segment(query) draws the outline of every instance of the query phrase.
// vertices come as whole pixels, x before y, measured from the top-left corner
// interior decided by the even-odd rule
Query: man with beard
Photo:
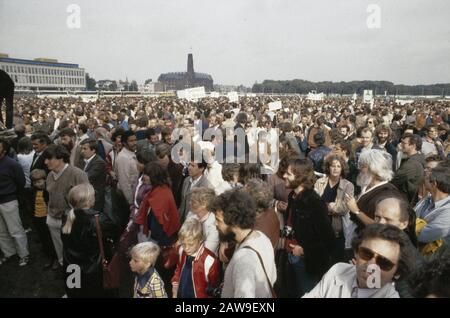
[[[286,187],[292,189],[288,198],[287,215],[287,219],[282,233],[285,239],[285,248],[288,254],[288,261],[294,272],[295,282],[295,286],[292,286],[294,293],[291,297],[299,297],[311,290],[329,268],[331,259],[330,256],[335,244],[335,234],[328,216],[329,212],[326,204],[314,189],[315,179],[313,165],[306,159],[299,159],[295,158],[288,161],[288,167],[283,177],[286,183]]]
[[[395,164],[397,155],[397,151],[395,146],[392,144],[391,139],[392,131],[389,126],[384,124],[380,124],[377,128],[376,130],[376,134],[377,140],[375,147],[377,149],[381,149],[386,151],[391,155],[393,163],[393,168],[395,171]]]
[[[356,223],[358,233],[367,225],[374,223],[376,205],[380,198],[389,195],[398,195],[398,197],[405,197],[394,185],[388,182],[393,178],[392,163],[391,156],[385,151],[373,149],[362,152],[358,162],[359,172],[357,179],[357,185],[361,187],[361,195],[357,201],[352,197],[346,196],[346,202],[351,214],[351,220]]]
[[[60,142],[68,151],[70,154],[70,165],[74,166],[78,168],[82,169],[84,165],[84,161],[81,155],[81,150],[78,144],[76,139],[76,135],[73,129],[68,127],[61,130],[59,134]]]
[[[215,212],[217,229],[221,238],[226,237],[231,238],[232,236],[237,243],[235,252],[231,260],[226,269],[224,276],[224,283],[222,293],[222,298],[267,298],[274,297],[273,286],[277,276],[273,250],[269,238],[261,232],[254,229],[256,218],[256,206],[252,198],[244,191],[239,189],[227,191],[214,199],[210,206],[211,210]]]
[[[419,135],[404,134],[401,144],[402,146],[402,151],[409,157],[402,162],[393,179],[392,182],[400,191],[407,194],[408,202],[417,202],[417,198],[419,187],[423,179],[424,168],[426,163],[423,154],[419,153],[422,146],[422,141]]]
[[[121,141],[123,148],[118,154],[115,168],[118,181],[118,188],[130,207],[133,202],[133,189],[134,185],[138,178],[138,171],[136,165],[137,161],[136,156],[137,143],[137,139],[135,135],[132,131],[125,131],[121,137]],[[127,215],[126,221],[128,221],[128,217]]]
[[[381,224],[372,224],[365,229],[361,234],[353,240],[352,245],[355,255],[355,264],[338,263],[330,269],[312,291],[304,296],[306,298],[399,298],[399,294],[395,289],[393,282],[404,277],[410,272],[414,265],[414,249],[405,233],[401,230],[393,225]]]

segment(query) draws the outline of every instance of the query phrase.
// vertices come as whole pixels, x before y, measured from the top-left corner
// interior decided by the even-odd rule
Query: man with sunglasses
[[[404,276],[412,269],[414,262],[414,249],[411,244],[409,239],[403,231],[393,225],[385,224],[371,224],[357,237],[354,238],[352,245],[355,255],[355,264],[339,263],[335,264],[323,277],[321,281],[317,284],[311,292],[305,294],[304,298],[398,298],[399,294],[395,289],[393,282]]]

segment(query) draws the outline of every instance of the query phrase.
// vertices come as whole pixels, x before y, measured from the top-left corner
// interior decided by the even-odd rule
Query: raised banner
[[[373,91],[371,90],[364,90],[363,98],[363,102],[366,103],[372,103],[373,99]]]
[[[274,101],[276,102],[272,102],[268,104],[269,108],[269,111],[275,111],[281,109],[282,109],[282,105],[281,101]]]
[[[317,94],[313,92],[309,92],[311,93],[308,93],[308,95],[306,99],[308,100],[317,101],[322,101],[324,98],[324,93],[319,93]]]
[[[227,96],[229,100],[229,102],[238,102],[239,100],[238,93],[236,92],[229,92],[227,95]]]
[[[200,99],[206,97],[206,93],[204,87],[196,87],[194,88],[189,88],[184,90],[178,91],[177,92],[177,97],[180,98],[184,98],[191,101]]]

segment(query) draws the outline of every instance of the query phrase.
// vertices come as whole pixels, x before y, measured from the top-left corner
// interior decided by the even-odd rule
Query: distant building
[[[56,59],[41,58],[37,58],[33,60],[29,60],[12,58],[5,54],[0,54],[0,68],[8,73],[14,82],[16,90],[68,90],[73,91],[86,89],[85,72],[83,68],[80,68],[78,64],[59,63]]]
[[[204,86],[206,91],[213,91],[213,80],[210,74],[200,73],[194,72],[193,59],[193,55],[188,53],[187,72],[182,72],[164,73],[159,76],[158,81],[162,83],[166,91],[171,90],[181,90],[187,88],[193,87]]]
[[[147,93],[152,93],[163,92],[164,90],[164,84],[159,82],[148,82],[147,84],[140,86],[140,87],[139,91]]]
[[[98,90],[113,91],[117,90],[118,88],[117,82],[114,80],[110,80],[106,79],[104,80],[100,80],[96,82],[96,87]]]
[[[242,85],[237,86],[235,85],[225,85],[215,84],[214,87],[214,91],[222,93],[226,93],[236,91],[242,93],[244,93],[251,92],[251,88],[246,87]]]
[[[215,85],[214,86],[214,91],[222,93],[226,93],[235,91],[239,90],[237,88],[237,86],[231,85],[221,85],[217,84]]]

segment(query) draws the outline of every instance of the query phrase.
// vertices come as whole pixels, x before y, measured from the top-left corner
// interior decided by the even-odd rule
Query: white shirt
[[[194,188],[195,186],[200,180],[202,176],[201,174],[197,179],[193,180],[191,176],[190,179],[190,183],[191,181],[190,190]]]
[[[368,187],[364,187],[361,189],[361,193],[358,199],[359,200],[362,196],[376,188],[385,184],[389,182],[387,181],[383,181],[374,186],[368,189],[366,188]]]
[[[138,180],[138,182],[134,196],[134,203],[135,207],[139,208],[139,205],[137,201],[138,191],[143,183],[144,183],[143,180],[143,174]]]
[[[206,169],[205,174],[209,183],[214,187],[212,188],[217,189],[224,181],[222,177],[222,165],[216,161],[214,161],[211,165],[211,166]]]
[[[83,134],[83,135],[79,137],[79,142],[80,142],[86,139],[89,139],[89,136],[87,134]]]
[[[90,161],[94,158],[96,154],[94,154],[94,155],[87,159],[84,159],[85,165],[83,170],[86,171],[86,169]]]
[[[17,157],[18,161],[22,168],[25,176],[26,181],[25,188],[29,188],[31,187],[30,170],[33,159],[34,154],[34,150],[27,154],[18,154]]]

